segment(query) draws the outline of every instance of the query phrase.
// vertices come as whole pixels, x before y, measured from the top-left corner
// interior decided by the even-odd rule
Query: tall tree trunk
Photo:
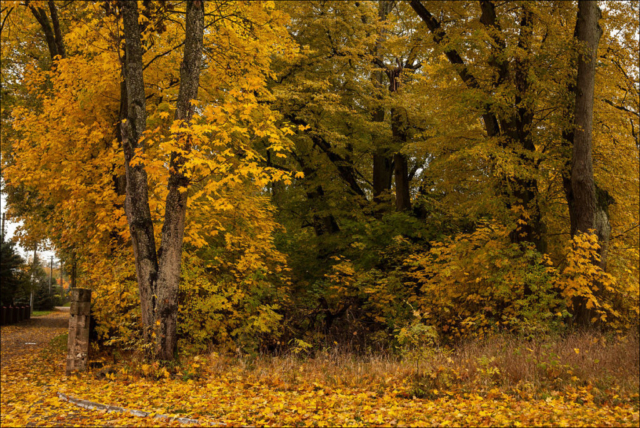
[[[576,93],[574,115],[573,145],[571,167],[572,227],[572,236],[591,233],[595,229],[600,247],[600,266],[606,267],[606,254],[610,232],[610,227],[606,208],[609,202],[602,194],[598,195],[594,178],[592,156],[592,135],[596,61],[598,44],[602,31],[598,24],[601,13],[596,1],[579,0],[575,35],[581,51],[578,58]],[[575,298],[574,302],[575,318],[577,322],[584,325],[589,324],[592,314],[588,308],[584,298]]]
[[[526,54],[517,57],[514,63],[515,91],[515,113],[514,120],[510,121],[507,132],[512,140],[517,142],[524,151],[520,158],[524,164],[536,168],[534,153],[536,151],[531,132],[534,117],[533,106],[527,103],[530,87],[528,74],[530,66],[529,60],[533,15],[528,5],[524,3],[522,17],[520,21],[520,32],[517,46]],[[512,242],[524,241],[533,243],[539,252],[546,253],[546,244],[545,237],[546,229],[538,203],[538,183],[536,178],[516,178],[514,196],[517,202],[522,204],[526,209],[528,218],[521,218],[527,222],[522,228],[513,232],[521,236],[512,236]]]
[[[407,141],[408,118],[406,110],[399,108],[393,108],[391,112],[391,122],[393,143],[397,150],[393,157],[394,163],[394,173],[396,192],[396,211],[411,211],[410,186],[408,160],[406,156],[399,151]],[[402,72],[402,66],[392,70],[388,70],[387,74],[389,78],[389,91],[393,93],[398,91],[399,78]]]
[[[598,45],[602,32],[598,24],[600,13],[597,2],[580,0],[578,4],[578,17],[576,27],[576,36],[581,45],[580,48],[586,48],[587,52],[579,54],[574,119],[575,124],[571,169],[571,185],[575,210],[575,230],[573,234],[588,233],[590,229],[596,229],[597,205],[596,190],[593,171],[592,152],[592,135],[596,56]]]
[[[373,156],[373,197],[374,203],[379,204],[384,200],[381,197],[383,193],[390,190],[394,173],[393,161],[391,155],[383,142],[379,138],[374,140],[376,147]],[[385,21],[388,14],[391,10],[393,3],[385,0],[380,0],[378,6],[378,16],[381,21]],[[381,123],[385,121],[385,110],[382,105],[373,113],[373,121]],[[374,73],[374,84],[381,88],[383,83],[384,71],[378,71]],[[376,44],[375,50],[377,56],[380,49],[379,44]],[[379,62],[382,62],[382,58],[378,57]],[[381,215],[381,212],[376,213]]]
[[[125,159],[126,193],[125,210],[129,225],[135,260],[137,279],[139,290],[145,340],[150,341],[154,322],[156,285],[158,269],[153,225],[148,200],[148,183],[146,171],[142,164],[130,165],[137,149],[145,149],[139,140],[146,128],[146,101],[144,89],[141,37],[138,21],[139,16],[137,2],[122,2],[125,45],[125,58],[123,70],[124,80],[122,99],[127,99],[122,111],[121,128],[122,143]]]
[[[185,158],[174,151],[171,155],[170,171],[161,246],[159,253],[159,272],[157,286],[157,314],[160,323],[156,323],[156,353],[159,358],[169,360],[173,358],[177,342],[178,289],[180,277],[181,258],[187,203],[187,187],[189,182],[184,172]],[[191,120],[194,112],[193,100],[197,99],[202,58],[204,29],[204,4],[202,0],[192,0],[187,2],[186,15],[186,36],[183,60],[180,75],[180,86],[175,119],[187,123]],[[191,148],[191,137],[187,135],[177,136],[184,151],[188,153]]]
[[[384,142],[379,138],[374,138],[375,150],[373,154],[373,197],[374,203],[378,204],[382,203],[384,198],[381,197],[384,193],[390,190],[394,173],[393,162],[388,150],[385,146]],[[373,119],[376,122],[384,123],[385,115],[385,110],[381,107],[374,112]],[[378,76],[380,81],[382,76]],[[377,73],[381,75],[383,73]]]

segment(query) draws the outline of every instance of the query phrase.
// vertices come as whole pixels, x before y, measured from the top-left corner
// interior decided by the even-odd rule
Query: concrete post
[[[90,309],[91,301],[91,289],[72,288],[70,294],[71,299],[70,308],[69,333],[68,340],[68,350],[66,372],[68,376],[73,370],[85,371],[87,367],[89,344]]]

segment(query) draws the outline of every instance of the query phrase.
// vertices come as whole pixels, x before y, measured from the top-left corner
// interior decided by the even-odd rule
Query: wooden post
[[[69,327],[68,346],[66,373],[68,376],[73,370],[85,371],[87,367],[89,344],[90,309],[91,301],[91,289],[73,288],[70,293],[71,298]]]

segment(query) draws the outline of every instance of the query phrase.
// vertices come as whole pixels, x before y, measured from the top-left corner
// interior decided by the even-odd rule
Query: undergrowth
[[[437,397],[458,394],[478,394],[491,397],[504,394],[525,399],[544,399],[566,393],[589,391],[595,403],[614,405],[622,401],[638,403],[640,370],[639,341],[637,332],[623,336],[609,335],[597,332],[576,332],[566,336],[530,338],[526,339],[506,334],[464,342],[452,347],[433,346],[420,349],[405,349],[401,352],[381,351],[358,355],[338,345],[320,350],[294,353],[245,355],[220,354],[216,352],[183,358],[170,363],[145,360],[137,354],[121,355],[116,359],[103,353],[97,359],[107,364],[117,360],[106,372],[106,378],[133,380],[137,378],[203,381],[233,372],[240,373],[246,382],[259,382],[281,390],[294,390],[302,385],[316,384],[334,388],[352,388],[382,391],[394,390],[401,397],[433,399]]]

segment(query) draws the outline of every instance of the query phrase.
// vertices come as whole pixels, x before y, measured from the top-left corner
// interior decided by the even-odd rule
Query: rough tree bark
[[[571,170],[571,187],[573,196],[574,218],[575,226],[572,234],[588,233],[593,229],[597,230],[598,217],[597,199],[592,160],[592,136],[596,57],[598,45],[602,32],[598,24],[598,20],[601,14],[597,2],[580,0],[578,4],[578,17],[576,27],[576,37],[578,41],[587,51],[579,55],[574,116],[574,133]]]
[[[606,269],[606,255],[610,233],[610,227],[607,211],[610,200],[606,192],[598,191],[594,178],[592,156],[592,131],[597,50],[602,31],[598,24],[601,13],[596,1],[579,0],[575,36],[582,51],[578,56],[577,77],[575,93],[573,144],[571,163],[570,188],[567,195],[571,212],[571,230],[572,236],[590,233],[595,230],[600,246],[599,254],[601,267]],[[587,307],[585,299],[579,297],[574,300],[575,321],[586,326],[592,318],[592,311]]]
[[[187,203],[187,188],[189,181],[183,170],[186,158],[173,151],[170,162],[170,172],[161,245],[159,253],[159,272],[157,286],[157,315],[161,323],[156,323],[156,354],[162,359],[168,360],[173,358],[177,342],[178,285],[179,286],[182,249]],[[175,119],[187,123],[191,120],[194,112],[193,100],[197,99],[202,58],[204,29],[204,4],[202,0],[187,1],[186,14],[186,35],[184,53],[180,74],[180,84]],[[180,142],[183,150],[189,152],[191,148],[190,136],[175,136]]]
[[[140,141],[146,126],[146,104],[143,73],[141,33],[138,23],[138,10],[136,2],[123,2],[123,14],[125,45],[125,60],[123,69],[125,94],[123,94],[121,133],[125,161],[126,179],[126,200],[125,207],[132,238],[146,340],[151,340],[151,332],[155,333],[155,357],[166,360],[173,359],[177,342],[176,333],[178,304],[177,299],[186,211],[188,180],[183,170],[186,159],[175,152],[171,154],[168,190],[160,251],[156,254],[153,225],[149,208],[147,175],[143,165],[131,163],[137,149],[144,149],[144,144]],[[185,47],[181,71],[181,78],[175,119],[188,123],[193,115],[194,107],[191,101],[197,98],[202,55],[204,28],[204,4],[202,0],[191,0],[187,2]],[[186,153],[190,150],[190,136],[177,134],[176,139]]]
[[[153,225],[148,200],[148,183],[146,170],[142,164],[130,165],[137,149],[146,149],[140,141],[146,127],[146,101],[144,89],[141,37],[138,21],[138,11],[137,2],[122,2],[123,21],[125,44],[125,57],[123,69],[124,83],[122,87],[125,91],[122,98],[126,100],[121,107],[121,133],[125,164],[126,189],[125,212],[128,220],[134,253],[137,279],[140,297],[145,340],[150,341],[154,322],[156,285],[158,268]]]
[[[600,257],[599,266],[606,270],[607,262],[607,253],[611,231],[611,226],[609,222],[609,206],[615,202],[608,192],[598,186],[593,178],[593,189],[589,183],[586,189],[582,189],[582,199],[586,198],[587,204],[582,204],[577,201],[573,186],[580,187],[579,180],[573,178],[576,149],[583,158],[576,167],[575,171],[577,175],[585,174],[593,176],[593,164],[591,160],[592,140],[591,130],[593,118],[593,91],[595,87],[595,56],[601,33],[596,23],[600,16],[600,10],[594,1],[594,5],[583,5],[579,2],[578,15],[574,36],[589,52],[587,56],[582,55],[578,56],[578,75],[582,71],[582,75],[568,84],[568,92],[573,95],[573,102],[566,113],[573,116],[573,126],[563,130],[562,137],[567,158],[562,178],[562,182],[569,209],[569,215],[571,236],[585,232],[578,227],[579,218],[584,225],[592,224],[590,219],[585,217],[594,217],[595,221],[590,228],[595,229],[600,247],[598,252]],[[588,13],[595,13],[597,17],[587,20],[587,8],[595,6],[597,11]],[[589,213],[593,208],[593,195],[595,195],[595,214]],[[574,144],[577,140],[583,147],[577,149]],[[590,96],[583,91],[589,91],[588,85],[592,86]],[[593,81],[589,83],[589,75],[593,75]],[[578,114],[590,116],[578,118]],[[587,134],[585,125],[590,126]],[[587,162],[587,170],[582,168]],[[589,207],[585,215],[585,206]],[[593,26],[589,31],[586,26]],[[580,136],[577,129],[581,129]],[[584,104],[589,103],[591,108]],[[579,85],[583,85],[580,91]],[[583,104],[579,108],[578,103]]]

